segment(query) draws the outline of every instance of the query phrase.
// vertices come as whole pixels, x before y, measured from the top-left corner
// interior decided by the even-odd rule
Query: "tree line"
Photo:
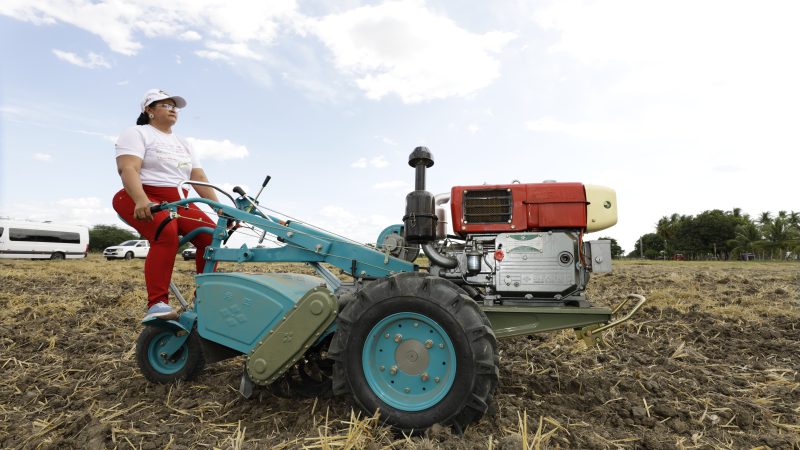
[[[644,257],[650,259],[754,259],[771,260],[795,258],[800,254],[800,212],[779,211],[776,216],[769,212],[763,212],[755,218],[743,213],[739,207],[729,211],[725,211],[717,209],[705,211],[695,216],[675,214],[663,217],[657,222],[655,231],[641,236],[636,243],[634,250],[628,253],[627,257]]]

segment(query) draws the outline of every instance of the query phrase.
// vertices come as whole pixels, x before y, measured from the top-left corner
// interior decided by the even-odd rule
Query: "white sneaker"
[[[147,320],[152,318],[156,318],[164,320],[174,320],[178,318],[177,312],[170,306],[164,302],[158,302],[149,308],[146,315],[143,320]]]

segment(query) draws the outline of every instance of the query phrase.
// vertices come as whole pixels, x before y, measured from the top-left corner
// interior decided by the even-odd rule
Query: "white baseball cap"
[[[169,94],[163,90],[157,89],[152,89],[147,91],[141,104],[141,111],[144,112],[146,107],[154,102],[166,99],[170,99],[174,100],[177,107],[179,108],[183,108],[188,104],[183,97],[177,96],[173,96]]]

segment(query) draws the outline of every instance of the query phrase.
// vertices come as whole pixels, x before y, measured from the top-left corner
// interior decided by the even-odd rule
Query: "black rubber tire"
[[[483,311],[462,289],[448,280],[418,272],[400,274],[373,282],[354,294],[337,318],[337,331],[330,347],[329,357],[335,360],[333,382],[334,394],[351,393],[357,404],[366,414],[371,415],[380,410],[382,421],[406,433],[418,434],[437,423],[451,426],[456,433],[463,433],[469,424],[479,421],[486,412],[498,383],[499,375],[496,338]],[[368,334],[376,324],[386,317],[399,312],[411,312],[423,315],[431,319],[444,329],[453,344],[458,368],[450,391],[436,405],[421,411],[406,411],[397,409],[384,402],[368,385],[362,365],[362,353]]]
[[[52,254],[51,253],[50,259],[54,261],[60,261],[65,260],[65,254],[60,252],[56,252]]]
[[[130,251],[126,253],[124,257],[125,260],[130,260],[134,258],[134,256],[133,252],[130,252]]]
[[[152,341],[167,330],[164,328],[152,326],[145,326],[137,339],[136,348],[136,357],[137,363],[144,377],[151,382],[162,384],[171,383],[177,380],[192,380],[201,372],[205,365],[205,361],[199,336],[195,330],[191,333],[179,351],[188,353],[186,362],[182,369],[174,373],[163,373],[157,370],[150,362],[148,356],[148,349]],[[182,355],[179,352],[177,356]]]
[[[113,260],[113,258],[109,257],[107,257],[105,258],[109,261]]]

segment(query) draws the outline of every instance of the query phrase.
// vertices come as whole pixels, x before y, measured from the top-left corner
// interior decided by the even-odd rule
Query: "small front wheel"
[[[65,259],[65,257],[64,253],[58,252],[54,252],[56,253],[51,254],[50,259],[56,261],[60,261]]]
[[[134,256],[133,252],[127,252],[124,257],[125,260],[130,260],[134,258]]]
[[[171,358],[164,354],[161,349],[176,332],[172,330],[153,326],[146,326],[142,331],[137,339],[136,352],[137,363],[145,378],[154,383],[170,383],[178,379],[190,380],[196,377],[205,365],[205,361],[199,338],[196,332],[192,332],[178,351]]]

